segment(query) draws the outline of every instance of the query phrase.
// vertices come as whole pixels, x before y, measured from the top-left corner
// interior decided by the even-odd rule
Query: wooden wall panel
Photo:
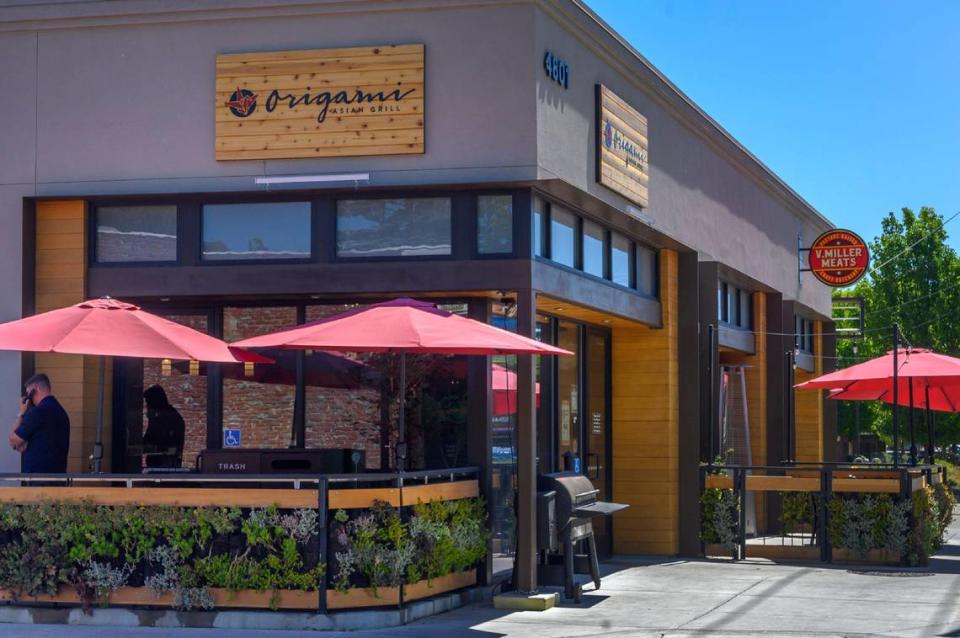
[[[678,492],[679,488],[679,425],[677,337],[678,333],[677,276],[677,253],[662,249],[660,261],[663,328],[654,329],[639,325],[614,325],[612,331],[612,404],[613,500],[632,505],[629,509],[614,516],[614,552],[641,554],[676,554],[679,550]]]
[[[795,404],[796,461],[822,461],[824,457],[823,442],[824,421],[823,416],[823,410],[824,392],[817,390],[794,390]],[[813,373],[798,369],[796,371],[796,383],[801,383],[819,376],[823,373],[823,361],[821,356],[823,344],[822,331],[822,322],[814,321],[814,328],[815,369]]]
[[[35,302],[36,312],[40,313],[81,302],[86,298],[86,257],[88,250],[86,202],[79,200],[39,201],[36,206],[36,271]],[[95,438],[97,385],[99,358],[49,353],[37,353],[35,360],[35,370],[50,375],[55,395],[69,413],[71,422],[71,443],[68,458],[68,472],[86,471]],[[109,447],[111,427],[110,369],[107,373],[106,410],[104,420],[104,439]],[[105,454],[105,468],[109,468],[109,448]]]
[[[424,152],[424,44],[229,54],[218,56],[216,62],[216,160],[224,160],[408,154]]]

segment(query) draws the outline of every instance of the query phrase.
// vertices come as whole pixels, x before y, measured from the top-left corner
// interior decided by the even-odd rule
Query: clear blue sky
[[[960,208],[960,2],[924,0],[586,0],[587,4],[728,131],[835,224],[852,229],[869,240],[879,233],[883,214],[904,207],[932,206],[947,219]],[[960,217],[947,225],[951,244],[960,250]]]

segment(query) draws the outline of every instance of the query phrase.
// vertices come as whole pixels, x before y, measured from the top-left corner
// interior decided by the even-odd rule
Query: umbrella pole
[[[103,449],[102,438],[104,411],[105,389],[105,378],[106,356],[100,356],[98,376],[98,394],[97,403],[96,434],[92,457],[93,461],[93,468],[95,473],[102,473]]]
[[[399,387],[399,405],[398,442],[396,452],[396,464],[397,470],[401,472],[405,470],[407,452],[406,448],[405,431],[405,402],[406,380],[406,353],[401,351],[400,356]]]
[[[908,378],[909,388],[909,412],[910,458],[911,466],[917,466],[917,451],[915,439],[915,413],[913,381],[912,377]]]
[[[893,395],[892,412],[893,440],[893,464],[895,468],[899,466],[899,415],[898,404],[899,400],[898,369],[899,330],[898,325],[894,323],[893,330]]]
[[[933,414],[930,406],[929,383],[925,389],[926,420],[927,434],[927,464],[934,464],[934,439]]]

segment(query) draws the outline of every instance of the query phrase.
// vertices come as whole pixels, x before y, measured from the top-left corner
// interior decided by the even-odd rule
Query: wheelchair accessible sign
[[[223,429],[223,448],[236,448],[241,447],[241,442],[242,438],[240,429]]]

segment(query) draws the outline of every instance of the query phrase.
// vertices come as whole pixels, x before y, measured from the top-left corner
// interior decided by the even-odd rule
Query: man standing
[[[69,417],[64,409],[51,392],[50,380],[46,374],[38,373],[31,377],[25,384],[26,396],[22,399],[19,412],[9,439],[10,446],[21,454],[21,473],[66,473],[70,431]]]

